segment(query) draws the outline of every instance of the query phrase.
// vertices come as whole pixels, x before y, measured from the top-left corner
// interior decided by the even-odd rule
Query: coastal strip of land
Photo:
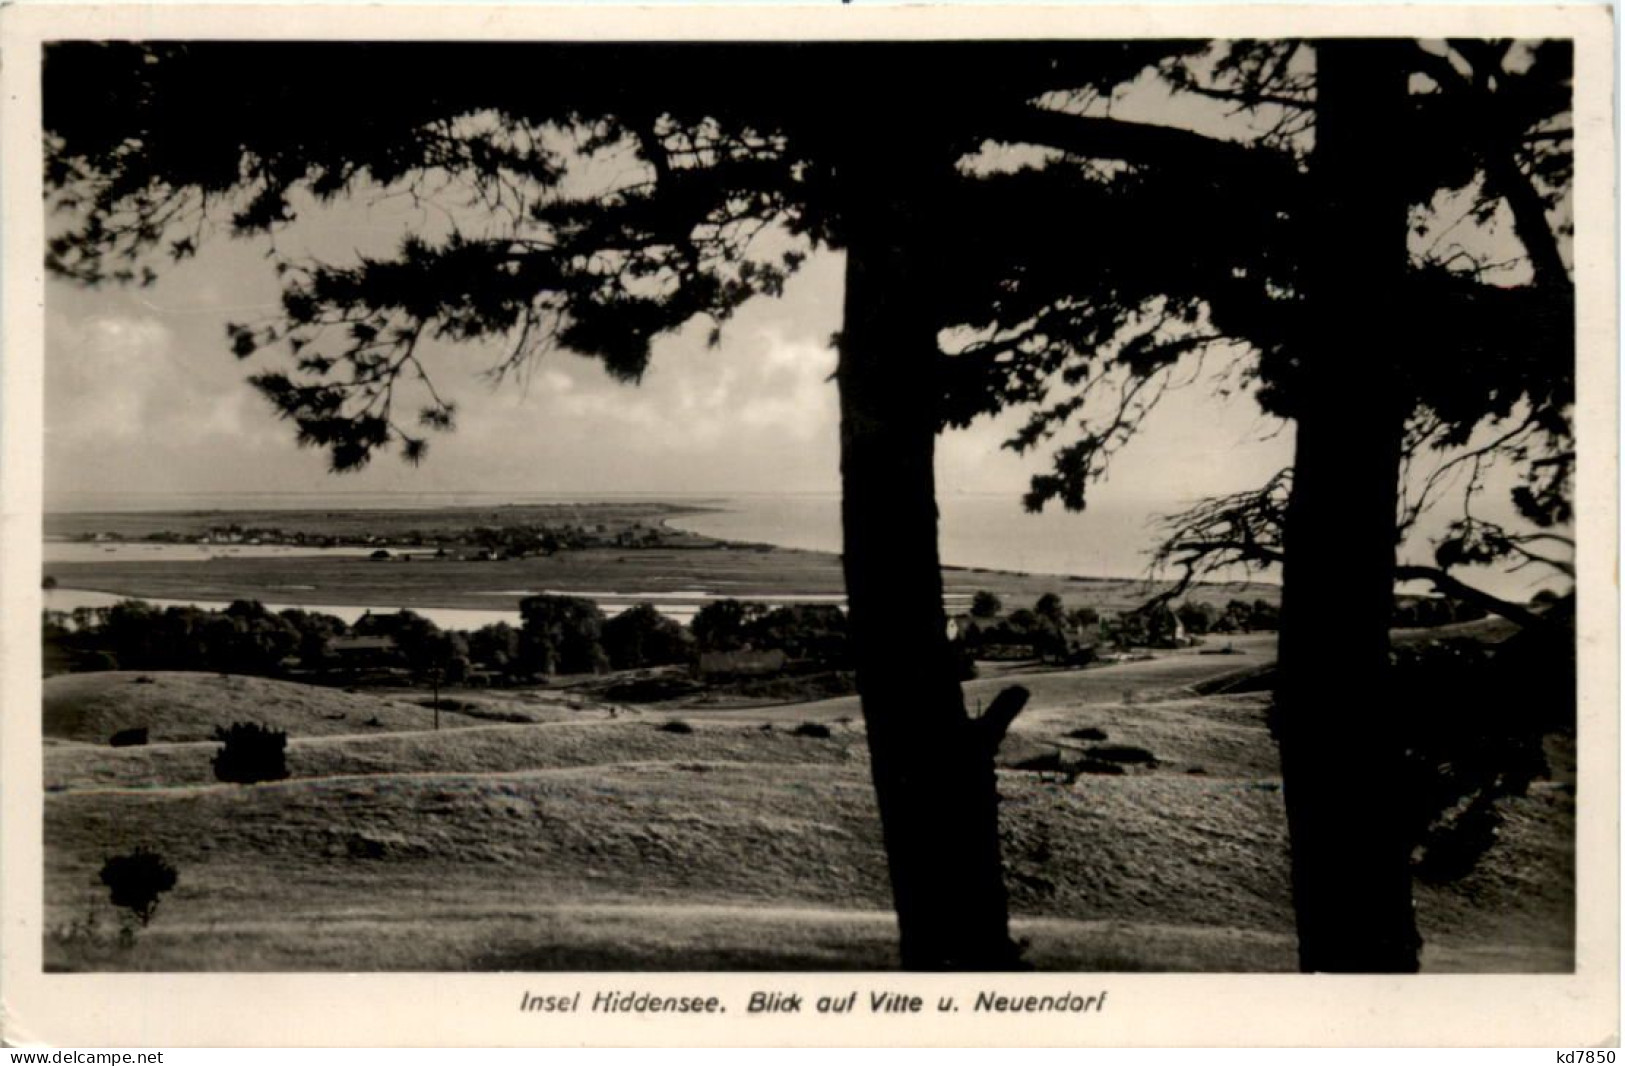
[[[516,610],[521,599],[544,592],[629,600],[816,597],[838,599],[845,590],[840,557],[833,553],[722,541],[666,527],[664,519],[703,508],[641,501],[624,503],[373,511],[204,511],[47,515],[46,536],[107,546],[107,559],[47,563],[46,576],[55,587],[166,600],[226,602],[241,599],[323,606],[374,604],[398,607]],[[1121,612],[1143,603],[1153,590],[1144,580],[1034,574],[973,568],[944,567],[945,593],[956,599],[987,589],[1012,604],[1031,603],[1046,592],[1058,593],[1071,605]],[[219,557],[145,560],[126,558],[116,548],[131,543],[220,545]],[[1279,587],[1255,582],[1200,586],[1190,597],[1220,604],[1232,598],[1277,600]],[[263,557],[229,554],[233,545],[308,545],[312,553]],[[374,547],[369,554],[322,554],[320,548]],[[515,540],[514,531],[529,532],[532,540]]]

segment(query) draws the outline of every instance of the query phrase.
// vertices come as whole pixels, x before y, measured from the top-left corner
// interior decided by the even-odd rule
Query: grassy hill
[[[741,710],[582,709],[530,724],[463,723],[436,733],[423,730],[424,708],[326,690],[190,674],[191,699],[142,705],[172,735],[204,730],[211,699],[235,715],[250,702],[290,728],[289,781],[249,786],[216,785],[207,770],[214,745],[185,740],[129,750],[68,743],[46,748],[47,967],[58,970],[869,969],[895,966],[894,929],[863,734],[852,700]],[[1155,661],[1074,672],[1022,674],[1035,696],[1001,755],[1001,809],[1014,927],[1034,965],[1044,969],[1267,971],[1294,967],[1284,813],[1260,695],[1197,697],[1188,686],[1236,667],[1237,659],[1177,653]],[[1429,969],[1559,970],[1572,965],[1573,788],[1557,780],[1514,802],[1501,841],[1481,870],[1460,885],[1418,890]],[[97,872],[105,858],[143,843],[157,849],[181,877],[133,948],[120,948]],[[1103,744],[1148,749],[1155,763],[1122,763],[1123,774],[1066,774],[1019,768],[1078,759]],[[158,687],[102,675],[100,694],[79,690],[75,705],[109,705]],[[400,727],[344,732],[345,722],[394,708]],[[991,677],[967,686],[973,705],[1007,682]],[[821,723],[829,736],[797,733],[803,722]]]

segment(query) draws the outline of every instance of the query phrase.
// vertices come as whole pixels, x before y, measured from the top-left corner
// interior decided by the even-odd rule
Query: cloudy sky
[[[838,492],[838,413],[829,340],[840,326],[843,257],[830,252],[813,256],[777,299],[757,299],[725,326],[720,347],[707,345],[707,321],[657,341],[649,373],[635,386],[612,381],[593,360],[558,351],[536,361],[521,378],[495,383],[482,375],[504,355],[500,346],[443,348],[425,353],[439,392],[458,406],[458,429],[433,436],[427,462],[414,468],[385,453],[360,473],[330,475],[324,452],[297,448],[293,431],[245,381],[255,371],[289,366],[285,352],[272,348],[243,363],[230,354],[225,324],[263,320],[277,310],[279,287],[266,241],[233,241],[220,234],[194,259],[169,267],[152,287],[88,290],[54,279],[47,281],[45,506],[80,509],[170,502],[176,494],[281,493],[713,494]],[[1205,497],[1256,487],[1291,459],[1291,434],[1244,395],[1221,400],[1210,376],[1166,396],[1091,495],[1092,512],[1109,512],[1124,530]],[[362,198],[302,217],[276,238],[280,255],[343,263],[359,254],[388,255],[406,232],[442,233],[450,215],[442,208],[414,207],[399,199]],[[992,494],[1009,498],[1012,518],[1031,477],[1048,469],[1046,454],[1017,455],[1001,447],[1023,416],[1017,412],[945,435],[939,445],[939,494]],[[1173,96],[1150,77],[1097,104],[1120,118],[1165,122],[1223,136],[1246,136],[1242,120],[1217,103]],[[1442,226],[1452,242],[1483,241],[1488,258],[1516,260],[1518,248],[1504,217],[1482,227]],[[1426,540],[1448,519],[1441,513],[1425,524],[1406,554],[1426,553]],[[1484,511],[1503,498],[1506,484],[1492,483]],[[1465,204],[1435,204],[1442,217],[1464,214]],[[596,161],[582,171],[587,180],[603,180]]]
[[[251,372],[287,363],[274,349],[241,363],[230,354],[224,324],[258,319],[275,308],[278,286],[264,245],[218,238],[149,288],[87,290],[52,279],[47,291],[47,505],[109,493],[401,491],[586,492],[835,492],[838,488],[837,404],[829,339],[839,326],[842,259],[837,253],[814,256],[779,299],[759,299],[727,323],[719,349],[706,346],[707,322],[658,342],[649,374],[635,387],[611,381],[594,361],[557,351],[536,362],[526,377],[496,384],[481,376],[501,355],[496,348],[443,349],[432,354],[431,370],[441,391],[459,404],[458,429],[432,438],[428,460],[416,469],[384,454],[359,474],[329,475],[323,452],[296,448],[291,430],[244,380]],[[1163,505],[1201,495],[1250,487],[1288,461],[1291,440],[1246,397],[1223,404],[1200,382],[1167,398],[1139,441],[1121,455],[1099,499]],[[1019,495],[1046,460],[1001,449],[1014,424],[1008,417],[943,437],[939,469],[943,491]],[[301,240],[314,252],[342,255],[393,244],[402,230],[423,224],[409,211],[375,208],[302,226],[278,239],[283,252]]]

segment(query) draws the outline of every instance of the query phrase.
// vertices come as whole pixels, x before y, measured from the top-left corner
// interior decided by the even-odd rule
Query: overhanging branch
[[[1211,173],[1232,172],[1253,187],[1256,196],[1281,196],[1286,203],[1296,199],[1301,175],[1293,162],[1281,153],[1173,127],[1072,114],[1054,110],[1027,107],[1002,114],[989,123],[987,136],[997,141],[1047,147],[1082,157],[1123,162],[1129,165],[1201,169]]]
[[[1427,580],[1442,594],[1479,606],[1524,628],[1539,629],[1548,624],[1542,615],[1524,606],[1500,598],[1465,583],[1439,568],[1426,566],[1401,564],[1395,567],[1395,581]]]

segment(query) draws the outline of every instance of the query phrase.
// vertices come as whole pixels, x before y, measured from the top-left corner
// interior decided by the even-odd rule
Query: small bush
[[[473,709],[478,709],[480,705],[457,699],[442,697],[437,703],[434,699],[420,700],[417,705],[430,709],[436,709],[444,711],[463,712]]]
[[[132,680],[132,684],[153,684],[157,682],[152,677],[145,675],[140,675]]]
[[[803,722],[792,731],[792,735],[811,738],[828,739],[833,735],[828,725],[814,722]]]
[[[220,782],[247,783],[282,780],[289,776],[286,764],[287,733],[252,723],[234,723],[229,730],[217,727],[213,736],[224,744],[213,758],[214,774]]]
[[[109,742],[112,747],[140,746],[149,744],[149,728],[144,726],[129,728],[115,732],[110,738]]]
[[[1075,729],[1065,734],[1069,738],[1084,740],[1103,741],[1109,738],[1107,733],[1099,728],[1090,726]]]
[[[177,882],[177,871],[160,856],[144,846],[138,846],[134,852],[108,858],[100,872],[100,880],[109,888],[111,901],[115,906],[126,909],[141,926],[146,926],[153,916],[162,893],[172,890]]]
[[[691,734],[695,731],[692,726],[681,720],[672,720],[664,723],[657,727],[660,731],[677,734]]]

